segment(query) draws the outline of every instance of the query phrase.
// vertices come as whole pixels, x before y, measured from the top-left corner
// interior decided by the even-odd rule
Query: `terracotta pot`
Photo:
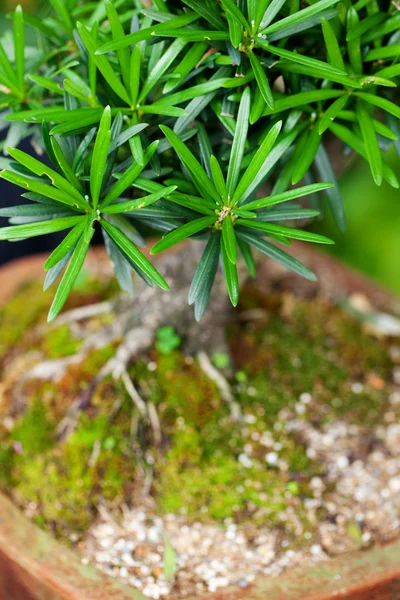
[[[35,526],[4,496],[0,495],[0,600],[145,600],[142,594],[118,583],[94,568],[81,565],[78,554],[61,545],[49,535]],[[244,590],[239,588],[229,588],[207,596],[208,600],[307,600],[400,600],[400,540],[390,544],[362,552],[346,555],[305,568],[292,570],[277,578],[260,578],[252,585]],[[305,261],[320,277],[319,292],[328,296],[358,292],[365,294],[377,307],[389,309],[397,301],[390,293],[386,292],[331,258],[296,243],[293,250],[298,258]],[[16,261],[0,269],[0,302],[4,302],[22,282],[42,275],[43,256]],[[256,285],[264,289],[268,288],[269,282],[282,276],[282,272],[269,260],[262,264]],[[92,252],[89,260],[95,265],[102,266],[103,250]],[[314,284],[306,283],[299,294],[312,297]],[[295,279],[299,288],[299,278]],[[198,596],[190,600],[200,600]]]

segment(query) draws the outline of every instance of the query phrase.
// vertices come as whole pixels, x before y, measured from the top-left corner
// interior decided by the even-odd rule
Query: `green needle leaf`
[[[260,63],[258,58],[254,55],[253,51],[249,53],[250,62],[256,78],[258,86],[261,92],[262,96],[270,109],[273,110],[274,108],[274,100],[271,89],[265,70]]]
[[[164,251],[173,246],[199,232],[209,227],[214,224],[216,220],[216,216],[203,217],[194,220],[169,233],[158,242],[154,246],[151,251],[151,254],[157,254]]]
[[[221,249],[223,266],[229,297],[233,306],[236,307],[238,303],[239,299],[239,288],[238,275],[236,266],[230,261],[224,240],[222,239]]]
[[[245,199],[249,194],[249,190],[260,171],[278,136],[282,126],[282,121],[278,121],[271,129],[267,135],[240,181],[232,199],[233,204],[236,204]]]
[[[382,168],[383,170],[382,158],[372,120],[369,114],[361,102],[358,102],[356,109],[357,116],[361,131],[365,146],[365,148],[368,160],[375,183],[379,186],[382,184],[383,174]]]
[[[333,183],[317,183],[296,188],[282,193],[269,196],[265,198],[259,199],[244,205],[244,209],[247,211],[252,211],[273,206],[282,203],[310,195],[333,187]],[[241,209],[239,209],[238,214],[240,213]]]
[[[221,167],[217,159],[212,155],[210,158],[210,166],[213,180],[216,188],[219,194],[224,201],[228,201],[228,192],[227,188]]]
[[[148,277],[157,285],[163,289],[168,291],[169,287],[167,283],[150,262],[130,240],[116,227],[104,219],[101,220],[101,225],[116,244],[131,261]]]
[[[18,5],[14,13],[13,26],[14,24],[14,48],[15,56],[16,74],[18,87],[22,94],[24,89],[25,67],[25,44],[24,21],[22,7]]]
[[[315,125],[307,137],[305,145],[302,152],[295,165],[294,170],[292,176],[292,184],[296,184],[304,177],[313,161],[318,150],[321,140],[317,125]]]
[[[75,245],[82,234],[85,228],[87,217],[81,216],[81,222],[74,227],[52,253],[47,260],[44,266],[45,271],[47,271],[53,267],[61,260],[66,256]]]
[[[108,192],[105,198],[101,204],[101,209],[104,210],[104,208],[119,198],[125,191],[129,187],[130,187],[144,169],[156,151],[158,146],[159,142],[155,141],[147,149],[144,154],[143,164],[134,163],[129,167],[118,181]]]
[[[283,226],[272,223],[261,222],[256,220],[238,219],[237,224],[246,227],[262,231],[268,234],[281,236],[311,242],[325,244],[333,244],[334,242],[327,237],[302,230]]]
[[[159,191],[139,199],[122,202],[109,206],[101,211],[105,214],[117,214],[125,212],[130,212],[136,210],[141,209],[150,205],[165,197],[167,197],[177,189],[177,186],[169,186]]]
[[[48,315],[48,322],[51,322],[59,313],[62,309],[83,266],[89,247],[91,237],[89,240],[85,239],[85,235],[82,234],[73,252],[72,256],[58,288]],[[95,231],[91,228],[91,235],[92,237]]]
[[[81,222],[83,216],[77,216],[75,217],[66,217],[44,221],[0,228],[0,241],[7,240],[16,240],[40,236],[60,231],[74,227],[77,224]]]
[[[118,76],[106,57],[96,54],[97,44],[89,32],[84,25],[78,22],[77,27],[80,36],[92,60],[114,92],[125,102],[129,105],[131,104],[130,98],[126,90]]]
[[[235,265],[237,261],[238,255],[237,249],[236,238],[234,229],[231,217],[229,215],[223,220],[222,229],[222,237],[224,246],[226,250],[227,255],[230,261]]]
[[[195,184],[200,193],[205,192],[219,204],[220,202],[220,198],[216,189],[201,165],[189,149],[173,131],[169,127],[161,125],[160,128],[172,146],[175,150],[186,169],[191,173]]]
[[[228,194],[231,195],[234,193],[240,174],[245,148],[249,126],[250,106],[251,97],[249,88],[247,87],[242,95],[237,119],[234,139],[229,162],[227,181]]]
[[[306,19],[321,12],[326,9],[338,3],[339,0],[319,0],[319,1],[306,8],[296,12],[278,21],[262,30],[262,34],[269,34],[289,26],[290,25],[297,24]]]
[[[104,110],[103,115],[101,119],[98,133],[96,137],[91,164],[90,179],[91,198],[92,200],[93,208],[97,208],[102,187],[104,173],[110,146],[111,136],[111,110],[108,105]]]
[[[243,231],[238,230],[237,237],[248,243],[261,252],[265,254],[301,276],[311,281],[316,281],[317,279],[316,275],[309,269],[299,261],[285,252],[284,251],[256,235]]]
[[[328,61],[330,64],[345,73],[345,68],[343,59],[338,41],[334,30],[330,22],[325,19],[322,19],[321,24],[328,55]]]
[[[329,127],[331,123],[345,107],[348,101],[348,95],[344,95],[336,99],[329,107],[323,115],[319,123],[318,131],[321,136]]]
[[[219,258],[220,250],[220,237],[219,233],[213,233],[208,241],[198,265],[193,278],[189,292],[188,302],[191,306],[195,302],[203,288],[208,285],[210,279],[214,280]]]

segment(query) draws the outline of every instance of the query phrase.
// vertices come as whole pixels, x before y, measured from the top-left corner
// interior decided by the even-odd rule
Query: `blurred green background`
[[[328,216],[321,222],[314,225],[313,230],[326,234],[335,241],[335,246],[330,247],[332,253],[357,269],[362,271],[384,286],[400,294],[400,189],[394,189],[384,182],[380,188],[375,185],[366,161],[358,159],[339,180],[344,200],[348,224],[347,231],[343,234],[338,230],[332,219]],[[393,148],[387,154],[388,161],[400,181],[400,160]]]
[[[314,225],[313,230],[329,235],[335,242],[335,246],[329,247],[330,251],[345,262],[366,274],[384,286],[400,294],[400,190],[395,190],[385,183],[378,188],[373,181],[367,162],[359,158],[341,178],[340,183],[349,225],[345,234],[340,233],[329,216]],[[4,17],[4,11],[11,10],[20,2],[26,10],[34,10],[37,0],[0,0],[0,35],[11,25]],[[388,161],[400,179],[400,160],[393,148],[387,154]]]

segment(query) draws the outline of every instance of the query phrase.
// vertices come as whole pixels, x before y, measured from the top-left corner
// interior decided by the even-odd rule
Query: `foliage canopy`
[[[14,39],[4,38],[0,48],[0,99],[3,129],[8,128],[3,145],[6,165],[0,176],[22,188],[27,204],[1,209],[0,216],[9,218],[9,225],[0,228],[0,240],[17,240],[63,230],[69,231],[45,263],[47,288],[62,275],[49,316],[50,321],[60,312],[83,265],[95,228],[100,227],[121,288],[132,294],[132,269],[149,284],[168,289],[167,283],[137,246],[144,245],[143,234],[153,230],[164,234],[151,251],[155,255],[188,238],[206,241],[189,293],[189,302],[195,305],[195,318],[200,319],[206,309],[218,266],[221,261],[232,304],[238,304],[237,260],[242,258],[250,275],[256,274],[253,247],[310,280],[316,278],[308,268],[278,246],[295,239],[330,244],[330,239],[287,225],[288,221],[315,217],[329,205],[339,228],[345,229],[345,215],[327,145],[337,138],[342,152],[353,151],[367,160],[377,186],[384,180],[399,188],[396,176],[385,161],[384,152],[393,142],[399,151],[400,112],[397,85],[400,75],[400,14],[396,5],[385,0],[318,0],[314,2],[292,0],[154,0],[153,5],[143,0],[51,0],[41,16],[25,15],[19,6],[12,15]],[[35,149],[45,152],[45,163],[14,147],[29,136]],[[35,33],[36,46],[25,43],[25,36],[28,27]],[[309,207],[295,201],[307,196]]]

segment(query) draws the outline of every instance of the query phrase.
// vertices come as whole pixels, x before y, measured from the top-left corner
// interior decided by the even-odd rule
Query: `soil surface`
[[[257,280],[243,286],[240,305],[227,326],[228,352],[188,354],[184,330],[162,323],[146,350],[131,359],[123,378],[109,375],[97,382],[98,373],[117,353],[119,338],[83,353],[85,339],[115,323],[116,314],[111,299],[117,290],[106,269],[83,273],[66,310],[99,302],[112,308],[75,319],[62,318],[49,329],[44,320],[52,296],[35,283],[26,285],[0,311],[0,486],[31,519],[80,551],[84,562],[89,562],[154,598],[177,598],[213,591],[232,584],[246,588],[258,574],[276,575],[289,566],[321,560],[398,537],[400,523],[400,334],[394,299],[327,259],[305,254],[304,261],[320,275],[319,285],[304,282],[269,260],[262,266]]]

